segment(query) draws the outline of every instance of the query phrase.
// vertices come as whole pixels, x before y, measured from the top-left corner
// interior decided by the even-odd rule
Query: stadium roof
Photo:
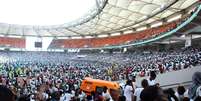
[[[71,22],[62,22],[65,24],[51,25],[42,26],[30,25],[20,25],[14,24],[0,23],[0,34],[4,36],[4,35],[9,36],[48,36],[53,37],[78,37],[83,36],[88,37],[102,35],[106,35],[119,32],[136,29],[140,26],[146,25],[163,19],[169,17],[169,16],[179,12],[196,3],[199,0],[96,0],[96,5],[83,16],[78,19]]]

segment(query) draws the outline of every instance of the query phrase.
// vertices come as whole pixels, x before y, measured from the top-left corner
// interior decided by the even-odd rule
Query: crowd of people
[[[85,99],[89,99],[98,98],[93,96],[89,97],[83,92],[79,88],[82,80],[86,77],[111,81],[128,80],[123,92],[122,93],[123,97],[120,97],[120,101],[124,101],[125,98],[128,101],[132,101],[128,99],[133,99],[133,97],[129,98],[127,95],[131,94],[136,96],[136,100],[140,98],[139,93],[150,84],[152,86],[156,84],[151,80],[142,80],[142,88],[138,89],[135,87],[131,86],[133,84],[127,79],[132,79],[129,77],[148,76],[152,76],[151,71],[157,74],[160,73],[164,73],[187,68],[191,68],[197,65],[201,65],[201,51],[198,49],[188,49],[186,50],[175,51],[167,52],[151,52],[153,51],[146,52],[136,53],[138,52],[130,53],[120,53],[108,54],[100,53],[88,54],[72,53],[74,54],[67,53],[45,52],[14,52],[0,51],[0,85],[3,85],[12,90],[12,92],[17,100],[22,101],[49,101],[85,101]],[[105,90],[105,98],[110,98],[111,101],[112,98],[107,96],[109,96]],[[159,89],[155,86],[149,89]],[[150,83],[147,86],[146,82]],[[148,100],[141,100],[144,101],[150,101]],[[130,85],[131,87],[126,87]]]
[[[141,81],[141,87],[137,87],[136,89],[135,82],[136,81],[130,81],[128,80],[125,87],[124,91],[124,95],[127,100],[125,101],[201,101],[201,72],[196,72],[193,74],[192,81],[193,81],[192,85],[188,88],[187,88],[182,85],[178,85],[177,89],[175,91],[173,88],[165,89],[160,88],[158,83],[155,82],[156,77],[157,77],[154,71],[151,71],[150,73],[150,77]]]

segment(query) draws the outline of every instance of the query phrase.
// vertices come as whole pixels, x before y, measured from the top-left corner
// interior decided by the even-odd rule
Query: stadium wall
[[[200,71],[201,73],[201,66],[196,66],[194,67],[181,70],[168,72],[163,74],[158,74],[156,80],[157,84],[158,82],[162,88],[174,88],[178,86],[179,85],[189,86],[192,82],[192,76],[195,72]],[[143,79],[150,78],[146,76],[147,77],[140,77],[136,79],[136,82],[138,87],[141,86],[141,82]]]

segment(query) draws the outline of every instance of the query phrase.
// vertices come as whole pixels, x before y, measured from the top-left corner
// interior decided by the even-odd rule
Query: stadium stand
[[[201,58],[200,49],[193,48],[189,48],[185,50],[174,51],[168,52],[161,52],[141,53],[132,53],[124,54],[120,53],[114,54],[78,54],[74,53],[70,54],[63,53],[41,52],[0,52],[1,63],[0,67],[1,75],[1,84],[6,85],[12,88],[14,84],[15,89],[19,89],[13,91],[20,93],[21,97],[26,95],[33,94],[33,92],[40,92],[36,88],[44,83],[53,85],[49,88],[50,92],[45,94],[51,94],[51,89],[55,92],[55,91],[64,90],[62,91],[71,90],[77,92],[76,89],[80,84],[82,79],[87,75],[93,78],[106,80],[119,81],[127,79],[133,76],[139,77],[150,76],[149,71],[154,71],[158,74],[165,74],[169,72],[181,70],[191,68],[196,68],[199,70],[201,63]],[[61,89],[62,85],[68,86]],[[165,85],[163,81],[161,86]],[[79,57],[80,55],[85,57]],[[49,99],[48,98],[43,99]]]
[[[151,37],[156,36],[160,34],[168,31],[176,27],[179,22],[180,21],[176,21],[174,22],[168,23],[156,28],[147,29],[147,30],[134,33],[130,33],[128,34],[117,36],[113,36],[104,38],[100,38],[82,39],[54,39],[50,45],[49,47],[52,48],[79,48],[90,47],[88,48],[104,47],[106,45],[113,45],[124,44],[124,43],[133,41],[147,39]]]
[[[0,50],[0,101],[201,101],[201,29],[201,6],[200,1],[196,0],[106,0],[96,0],[96,6],[91,15],[69,25],[66,23],[62,25],[48,26],[17,25],[0,23],[0,33],[3,35],[0,38],[0,48],[6,48]],[[28,36],[32,36],[29,41],[33,37],[37,37],[32,44],[40,43],[40,47],[33,51],[26,50]],[[42,50],[47,43],[44,42],[43,37],[52,37],[48,41],[48,47],[46,51]],[[150,27],[156,22],[161,22],[161,24],[155,27]],[[113,32],[119,32],[119,35],[112,36]],[[22,36],[22,38],[15,38],[11,35]],[[18,48],[21,50],[9,50],[9,48]],[[144,26],[146,26],[146,29],[138,30]],[[109,37],[100,37],[100,35],[106,35]],[[85,38],[91,34],[92,38]],[[140,45],[134,45],[134,43],[141,43]],[[155,19],[153,24],[151,19]],[[116,49],[112,46],[118,46]],[[63,51],[54,51],[58,49]],[[139,6],[139,10],[135,11]],[[179,18],[172,20],[175,17]],[[137,23],[140,26],[136,27]],[[129,33],[124,32],[129,31]],[[82,84],[84,84],[82,89]]]
[[[25,38],[14,38],[4,37],[0,37],[0,46],[2,47],[6,47],[19,48],[25,48]]]

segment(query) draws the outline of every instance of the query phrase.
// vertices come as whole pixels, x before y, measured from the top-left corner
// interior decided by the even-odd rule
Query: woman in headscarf
[[[201,85],[201,72],[195,72],[192,77],[192,79],[193,83],[189,89],[189,92],[188,93],[190,98],[194,100],[195,99],[198,97],[197,91],[199,87],[200,89]]]

